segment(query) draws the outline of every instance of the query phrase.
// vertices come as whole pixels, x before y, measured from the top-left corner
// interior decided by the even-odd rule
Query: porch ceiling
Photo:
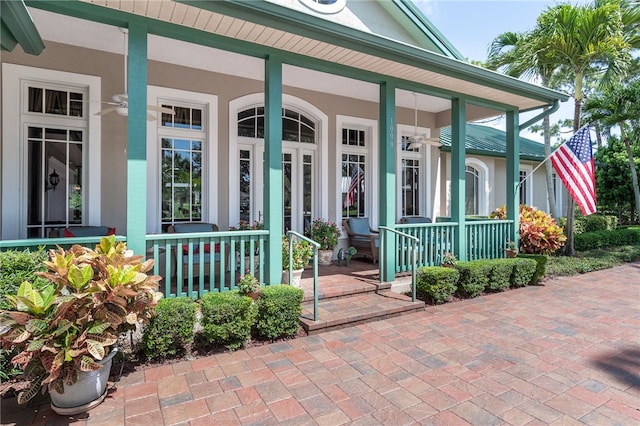
[[[355,39],[350,29],[330,23],[322,23],[323,28],[313,29],[306,21],[308,17],[298,16],[298,22],[277,15],[273,4],[263,6],[261,2],[221,2],[197,1],[192,5],[169,0],[81,0],[89,3],[183,26],[226,37],[357,69],[383,76],[388,76],[447,92],[456,93],[526,110],[538,108],[551,104],[555,99],[566,100],[566,95],[530,84],[421,49],[372,35],[363,35],[361,39]],[[295,14],[281,7],[280,12]],[[223,14],[214,10],[224,10]]]

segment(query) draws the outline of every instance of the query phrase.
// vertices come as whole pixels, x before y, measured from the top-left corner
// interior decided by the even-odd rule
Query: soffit
[[[478,98],[489,100],[507,105],[517,106],[522,111],[541,107],[550,103],[549,99],[543,100],[535,99],[519,94],[477,83],[473,81],[455,77],[418,66],[402,63],[366,52],[301,35],[245,20],[232,17],[171,0],[81,0],[86,2],[211,33],[230,38],[306,56],[325,61],[371,72]],[[479,75],[488,71],[477,67]],[[499,78],[506,80],[505,75]],[[463,64],[468,68],[470,64]]]

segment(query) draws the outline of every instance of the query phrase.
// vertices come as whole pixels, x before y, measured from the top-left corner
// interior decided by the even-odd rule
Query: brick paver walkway
[[[579,276],[550,280],[540,285],[426,309],[426,311],[322,334],[135,372],[124,377],[104,402],[85,417],[70,421],[92,425],[188,425],[280,424],[303,425],[375,424],[528,425],[541,424],[640,425],[640,263]],[[3,400],[2,424],[68,424],[69,419],[56,416],[46,405],[32,406],[16,411]]]

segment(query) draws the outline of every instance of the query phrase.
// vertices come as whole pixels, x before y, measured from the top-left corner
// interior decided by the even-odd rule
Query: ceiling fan
[[[123,33],[124,43],[124,93],[118,94],[112,96],[112,101],[103,102],[109,106],[96,113],[95,115],[104,115],[114,111],[121,116],[128,116],[128,95],[127,90],[128,86],[127,67],[128,44],[127,41],[128,29],[121,29]],[[174,115],[175,111],[171,108],[162,107],[154,105],[147,105],[147,111],[153,111]],[[156,117],[152,113],[147,112],[147,120],[150,121],[156,120]]]
[[[414,134],[408,137],[409,142],[410,142],[406,149],[408,150],[417,148],[421,145],[435,145],[439,143],[439,138],[431,138],[424,134],[419,134],[418,132],[417,115],[418,117],[417,98],[417,93],[413,93],[414,97]]]

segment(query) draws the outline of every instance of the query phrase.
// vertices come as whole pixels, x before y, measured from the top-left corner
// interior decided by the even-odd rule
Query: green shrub
[[[256,321],[253,334],[258,338],[272,341],[278,338],[292,336],[296,335],[300,327],[300,316],[302,312],[303,290],[298,288],[287,285],[274,285],[263,288],[256,303],[257,311]]]
[[[576,251],[583,251],[617,246],[634,245],[640,244],[640,230],[632,228],[620,228],[609,231],[597,231],[580,234],[575,236],[574,245]]]
[[[177,298],[161,299],[155,309],[157,315],[152,318],[144,330],[143,339],[143,349],[145,357],[149,360],[169,358],[185,354],[188,347],[194,342],[194,327],[196,319],[196,302],[186,297]]]
[[[514,287],[520,287],[525,286],[531,282],[536,272],[538,263],[534,259],[520,258],[515,258],[514,261],[513,273],[511,277],[511,285]]]
[[[41,289],[48,281],[45,279],[37,276],[36,273],[47,271],[44,262],[49,259],[46,250],[40,249],[35,251],[23,250],[25,251],[16,250],[0,251],[0,310],[7,309],[11,309],[12,305],[3,297],[8,294],[16,295],[21,283],[25,281],[29,281],[35,289]],[[17,376],[22,374],[22,370],[13,366],[10,361],[13,357],[20,352],[16,349],[12,350],[6,349],[0,349],[0,382],[5,382],[12,379]]]
[[[509,288],[514,266],[513,259],[493,259],[486,262],[491,266],[487,288],[496,291],[500,291]]]
[[[436,266],[419,268],[416,280],[416,289],[419,297],[426,297],[431,301],[439,304],[448,301],[457,289],[457,284],[459,277],[459,271],[453,268]]]
[[[532,259],[536,261],[536,269],[529,283],[532,285],[538,283],[540,279],[546,275],[547,264],[549,258],[547,255],[525,254],[520,254],[516,257],[521,258]]]
[[[616,216],[597,214],[593,214],[588,216],[580,217],[576,217],[576,221],[579,221],[583,223],[584,232],[604,231],[616,229],[617,225],[617,218]]]
[[[21,251],[13,250],[0,252],[0,309],[11,309],[12,305],[7,302],[4,295],[9,294],[16,294],[18,289],[23,281],[29,281],[35,289],[41,289],[47,280],[36,275],[37,273],[46,271],[46,267],[44,263],[48,258],[47,252],[42,249],[32,252],[28,250]]]
[[[210,343],[223,345],[230,350],[236,350],[245,344],[250,336],[256,313],[255,305],[250,297],[244,296],[235,291],[230,291],[219,293],[207,293],[200,300],[202,316],[202,336]]]
[[[460,261],[456,263],[456,268],[460,273],[460,278],[458,284],[458,293],[462,296],[471,297],[475,297],[479,294],[484,291],[488,284],[489,280],[489,275],[492,267],[491,263],[485,260],[476,260],[474,261]]]

